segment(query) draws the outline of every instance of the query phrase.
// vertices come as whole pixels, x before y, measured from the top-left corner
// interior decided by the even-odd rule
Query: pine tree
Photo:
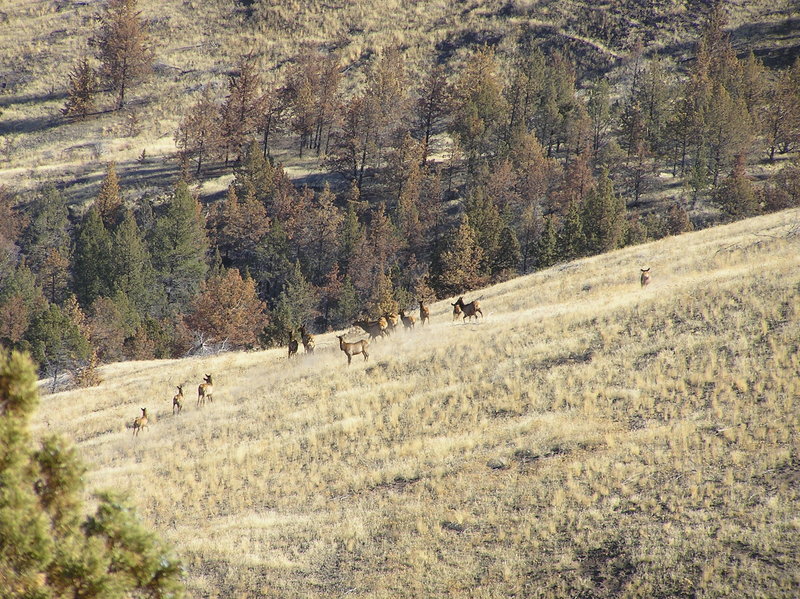
[[[479,273],[486,275],[491,274],[493,270],[493,264],[499,259],[499,239],[503,224],[500,212],[493,198],[489,196],[485,189],[477,188],[466,201],[466,213],[471,227],[475,234],[475,241],[481,249],[482,258],[479,264]]]
[[[220,110],[220,119],[223,142],[226,152],[226,163],[229,156],[238,158],[243,155],[251,134],[255,131],[259,111],[258,102],[261,95],[261,79],[258,73],[251,53],[241,59],[233,74],[229,76],[228,87],[228,94]]]
[[[555,224],[555,220],[552,214],[545,217],[545,223],[543,232],[538,243],[536,264],[540,269],[548,268],[556,263],[558,250],[558,238]]]
[[[582,205],[574,200],[569,203],[558,237],[558,258],[569,261],[584,255],[585,249],[585,239],[583,231],[583,222],[581,212]]]
[[[52,379],[51,390],[55,391],[59,376],[66,371],[72,370],[82,361],[88,358],[91,352],[91,347],[88,340],[77,323],[67,311],[52,304],[48,308],[34,318],[26,334],[26,338],[30,344],[33,357],[40,365],[41,371]]]
[[[613,184],[609,177],[608,172],[604,171],[598,180],[597,185],[588,195],[583,205],[582,224],[585,251],[591,254],[603,253],[619,247],[624,239],[626,218],[624,201],[621,197],[614,193]]]
[[[195,171],[197,175],[201,174],[204,165],[210,160],[222,154],[222,134],[218,117],[219,109],[211,97],[209,92],[206,88],[198,101],[188,108],[174,135],[176,145],[180,151],[182,159],[188,161],[194,159],[197,165]]]
[[[497,252],[492,265],[492,273],[498,275],[505,277],[510,277],[517,274],[522,258],[521,247],[513,228],[506,226],[501,229],[499,236]]]
[[[740,157],[736,162],[732,173],[720,185],[714,192],[713,197],[714,201],[729,215],[736,218],[743,218],[757,214],[760,209],[757,196],[750,180],[745,174],[744,159]]]
[[[483,249],[477,244],[476,234],[469,221],[469,217],[465,216],[458,228],[453,231],[444,245],[437,261],[437,268],[434,274],[433,285],[437,292],[441,296],[453,295],[476,287],[480,281],[480,264],[483,258]]]
[[[92,206],[87,214],[78,232],[73,260],[73,278],[75,292],[82,306],[87,307],[99,296],[110,296],[113,292],[113,266],[112,262],[113,248],[111,236],[104,224],[97,208]]]
[[[156,274],[152,264],[150,253],[133,215],[130,211],[126,211],[122,221],[112,236],[113,259],[113,289],[115,293],[123,292],[140,315],[146,314],[163,299],[160,294],[156,284]]]
[[[296,330],[302,325],[310,325],[317,314],[316,308],[318,301],[316,291],[303,274],[299,262],[296,261],[292,266],[285,284],[275,304],[275,308],[270,313],[270,320],[266,334],[268,343],[283,343],[288,332]]]
[[[96,72],[89,62],[88,58],[84,57],[73,67],[68,76],[67,100],[61,111],[64,116],[68,118],[75,117],[83,120],[95,109],[94,96],[97,90],[97,76]]]
[[[117,110],[121,109],[124,105],[127,91],[132,84],[146,75],[152,70],[153,54],[149,46],[149,40],[144,23],[137,9],[137,0],[108,0],[100,19],[101,25],[100,31],[94,42],[98,49],[98,57],[101,62],[100,72],[109,84],[112,90],[117,93]]]
[[[102,183],[98,196],[95,201],[95,205],[105,226],[109,231],[113,231],[123,216],[123,203],[120,190],[119,181],[116,170],[116,164],[112,161],[107,166],[106,176]]]
[[[187,184],[183,180],[177,184],[175,192],[165,205],[163,213],[157,218],[150,243],[152,260],[159,279],[166,292],[168,310],[181,310],[186,307],[199,290],[208,269],[206,258],[208,243],[199,204],[192,195]]]
[[[430,142],[431,138],[443,124],[447,114],[450,101],[449,93],[450,89],[447,83],[445,66],[437,64],[432,66],[428,72],[418,93],[418,98],[414,107],[414,121],[417,134],[422,140],[420,163],[423,168],[427,163],[430,150]]]

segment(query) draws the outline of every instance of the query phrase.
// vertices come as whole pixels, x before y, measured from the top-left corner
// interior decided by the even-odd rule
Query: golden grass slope
[[[800,211],[788,211],[635,247],[560,266],[477,292],[487,317],[477,324],[452,323],[449,302],[432,305],[432,326],[373,342],[368,363],[356,359],[349,369],[332,333],[318,336],[316,353],[287,361],[285,349],[170,361],[123,363],[104,367],[101,387],[44,397],[37,428],[73,437],[89,466],[88,487],[127,489],[146,521],[175,546],[185,562],[187,583],[193,597],[619,597],[795,597],[800,584],[800,453],[799,365]],[[196,408],[196,386],[206,372],[214,374],[214,402]],[[135,440],[127,427],[142,407],[148,407],[152,425]],[[174,385],[188,382],[184,413],[170,414]],[[638,284],[639,267],[652,266],[653,282],[644,290]]]

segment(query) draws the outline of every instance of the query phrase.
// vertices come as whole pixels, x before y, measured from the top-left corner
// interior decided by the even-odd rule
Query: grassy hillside
[[[523,0],[391,2],[368,0],[345,2],[250,0],[140,0],[138,4],[149,25],[156,56],[154,75],[145,83],[133,89],[126,109],[114,112],[111,94],[100,94],[97,115],[84,122],[68,122],[61,118],[69,72],[79,57],[95,52],[87,42],[96,33],[99,2],[17,0],[0,6],[0,181],[15,190],[29,190],[51,180],[63,184],[74,199],[86,199],[95,193],[107,161],[116,160],[124,183],[134,197],[170,188],[177,176],[173,135],[186,108],[196,99],[202,87],[209,85],[223,97],[228,76],[241,57],[252,52],[267,83],[282,76],[289,61],[305,47],[334,50],[340,55],[349,88],[358,86],[366,63],[384,48],[399,47],[412,68],[435,58],[454,66],[468,49],[486,43],[504,49],[515,43],[521,32],[546,48],[556,47],[572,55],[583,72],[601,72],[623,66],[632,46],[641,41],[649,54],[662,53],[686,60],[698,36],[701,3],[624,1],[599,5],[583,0]],[[791,1],[751,0],[729,2],[729,29],[738,52],[745,53],[752,50],[770,66],[789,63],[798,55],[797,13]],[[294,178],[323,170],[315,159],[300,160],[287,149],[277,155]],[[207,182],[206,193],[225,189],[226,180]]]
[[[800,456],[798,266],[800,211],[789,211],[667,239],[560,266],[477,292],[486,317],[477,323],[453,323],[447,301],[432,306],[432,326],[373,342],[368,363],[356,355],[349,369],[332,333],[318,336],[316,353],[287,361],[285,349],[171,361],[121,363],[103,367],[100,387],[44,397],[37,428],[72,437],[90,466],[89,486],[127,489],[147,522],[177,547],[184,560],[188,584],[194,597],[426,597],[549,597],[796,596],[800,578]],[[214,374],[214,402],[198,409],[192,393],[204,373]],[[145,405],[156,421],[136,439],[128,425]],[[190,393],[182,415],[170,414],[174,385],[186,382]],[[639,266],[652,266],[653,282],[643,290],[638,283]]]

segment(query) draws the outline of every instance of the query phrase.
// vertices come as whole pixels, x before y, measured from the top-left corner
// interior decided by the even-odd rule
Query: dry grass
[[[683,8],[655,7],[660,19],[644,24],[629,16],[642,3],[626,0],[608,11],[597,11],[594,3],[581,0],[507,2],[503,0],[452,2],[448,0],[403,1],[369,0],[338,1],[256,0],[251,16],[238,0],[139,0],[138,5],[150,24],[157,57],[153,78],[131,90],[126,110],[108,113],[113,101],[108,94],[99,94],[98,110],[105,111],[84,122],[65,122],[61,117],[68,72],[78,58],[91,52],[86,43],[96,30],[95,15],[101,3],[40,0],[9,0],[0,3],[0,106],[0,183],[24,192],[49,181],[62,183],[72,199],[81,200],[94,195],[108,161],[114,160],[129,195],[137,196],[169,188],[177,176],[177,165],[170,158],[175,152],[173,135],[184,112],[206,85],[223,97],[228,75],[242,57],[252,52],[266,81],[278,79],[292,57],[307,47],[337,51],[346,70],[346,86],[349,91],[360,84],[369,59],[387,47],[400,47],[412,72],[435,57],[457,62],[471,44],[497,43],[501,53],[512,48],[519,30],[536,30],[543,40],[554,36],[557,44],[566,44],[574,54],[624,55],[636,37],[644,37],[650,49],[659,48],[672,54],[686,52],[695,36],[697,24]],[[775,29],[782,20],[797,14],[787,2],[785,10],[772,0],[732,3],[730,25],[743,49],[769,49],[780,43],[791,49],[798,36]],[[323,169],[314,157],[297,158],[295,140],[276,154],[293,174],[319,173]],[[594,15],[617,32],[611,40],[587,37],[585,17]],[[150,161],[143,164],[136,161],[144,150]],[[222,185],[212,182],[210,193]]]
[[[176,546],[186,565],[188,586],[195,597],[327,597],[347,594],[362,597],[552,597],[795,596],[800,580],[800,424],[798,368],[799,212],[789,211],[581,260],[477,292],[487,317],[477,324],[452,324],[449,302],[432,305],[432,326],[372,343],[370,362],[355,360],[349,369],[332,333],[318,336],[316,353],[287,362],[284,349],[181,360],[115,364],[103,368],[101,387],[44,397],[37,427],[73,437],[90,466],[88,486],[128,489],[145,520]],[[198,409],[193,396],[204,372],[215,376],[214,402]],[[154,422],[138,439],[125,426],[145,405]],[[184,413],[171,416],[173,385],[188,381]],[[652,265],[653,281],[644,291],[638,285],[639,266]]]

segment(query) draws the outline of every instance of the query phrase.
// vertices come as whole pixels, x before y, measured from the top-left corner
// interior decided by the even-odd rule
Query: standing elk
[[[213,402],[213,386],[212,375],[207,374],[203,377],[205,382],[199,385],[198,390],[198,396],[197,405],[199,406],[204,405],[206,399]]]
[[[360,320],[353,323],[353,326],[358,326],[365,332],[370,335],[371,340],[375,339],[379,337],[383,337],[387,335],[386,329],[388,328],[388,324],[385,318],[382,317],[375,321]]]
[[[399,322],[400,318],[398,314],[386,313],[383,318],[387,321],[387,334],[395,332]]]
[[[293,333],[291,332],[289,333],[288,350],[288,358],[291,358],[292,356],[297,354],[298,350],[298,341],[294,337]]]
[[[420,325],[424,326],[426,322],[429,324],[430,316],[430,311],[428,306],[425,306],[422,300],[419,300],[419,313]]]
[[[172,404],[173,414],[174,415],[176,411],[179,413],[182,411],[182,407],[184,398],[183,391],[183,385],[177,385],[178,393],[173,396]]]
[[[348,367],[351,363],[352,357],[354,355],[363,354],[365,362],[369,356],[367,349],[370,341],[365,339],[355,342],[344,342],[344,336],[340,335],[336,337],[339,339],[340,349],[347,355],[348,363]]]
[[[459,308],[461,313],[463,313],[463,319],[475,317],[477,322],[477,315],[479,314],[483,316],[480,306],[479,301],[475,300],[467,304],[464,304],[463,297],[459,297],[456,303],[450,304],[454,306],[454,318],[456,314],[456,308]]]
[[[462,311],[460,306],[457,302],[456,304],[452,304],[453,306],[453,318],[452,320],[454,321],[461,315]]]
[[[315,343],[314,336],[306,331],[304,324],[300,329],[301,341],[304,347],[306,353],[314,353]]]
[[[141,408],[142,416],[138,417],[133,420],[133,436],[137,436],[139,432],[145,428],[148,424],[148,419],[145,406]]]
[[[400,309],[399,313],[403,323],[405,329],[413,329],[415,325],[415,319],[413,315],[406,315],[404,311]]]
[[[641,271],[640,283],[642,288],[646,287],[650,282],[651,277],[649,272],[650,270],[650,266],[646,269],[640,269]]]

